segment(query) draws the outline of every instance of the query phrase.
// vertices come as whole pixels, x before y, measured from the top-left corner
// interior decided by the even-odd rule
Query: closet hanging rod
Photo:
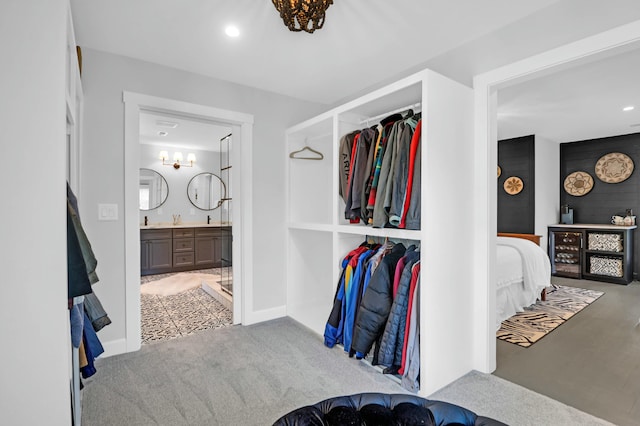
[[[396,113],[405,112],[411,110],[419,109],[421,106],[421,102],[417,102],[417,103],[405,106],[406,107],[399,108],[388,112],[364,119],[359,123],[361,124],[368,123],[375,120],[381,119]]]
[[[305,142],[314,140],[324,138],[331,136],[333,136],[333,133],[331,132],[327,132],[329,133],[325,133],[312,136],[305,137],[304,140]]]

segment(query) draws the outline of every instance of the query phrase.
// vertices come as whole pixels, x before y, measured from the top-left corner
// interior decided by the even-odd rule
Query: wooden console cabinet
[[[628,284],[633,280],[634,240],[634,233],[636,226],[624,226],[593,224],[576,224],[574,225],[553,225],[548,227],[548,253],[551,261],[552,275],[601,281],[622,284]]]
[[[141,275],[147,275],[218,267],[231,265],[231,227],[226,226],[222,227],[184,227],[180,228],[140,229],[141,265]]]

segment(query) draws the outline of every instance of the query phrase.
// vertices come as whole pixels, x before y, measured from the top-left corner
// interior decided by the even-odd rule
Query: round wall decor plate
[[[593,179],[587,172],[581,171],[577,171],[570,174],[565,178],[564,183],[564,188],[567,193],[574,196],[582,196],[590,192],[593,187]]]
[[[597,162],[595,168],[595,175],[602,181],[608,183],[618,183],[623,181],[630,177],[634,168],[634,164],[631,158],[622,153],[615,152],[613,153],[609,153],[601,157]]]
[[[500,166],[498,164],[497,169],[497,177],[499,178],[501,175],[502,171]]]
[[[511,176],[504,181],[503,187],[505,191],[510,195],[515,195],[521,192],[524,186],[522,181],[519,177]]]

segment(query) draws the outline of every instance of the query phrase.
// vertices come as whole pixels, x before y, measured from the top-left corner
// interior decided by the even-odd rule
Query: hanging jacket
[[[406,194],[412,137],[418,121],[412,117],[404,120],[405,125],[398,139],[397,156],[395,167],[394,178],[391,191],[391,200],[389,206],[389,223],[395,227],[398,227],[400,223]]]
[[[406,360],[404,364],[404,373],[402,377],[401,383],[404,388],[415,393],[419,390],[420,360],[420,315],[418,305],[420,290],[420,277],[418,276],[413,296],[413,301],[412,305],[407,349]]]
[[[363,283],[365,272],[365,263],[376,251],[371,249],[361,253],[358,257],[354,256],[349,263],[350,266],[355,263],[352,276],[349,285],[345,285],[345,315],[343,339],[344,351],[350,352],[354,325],[358,306],[361,299],[359,296]]]
[[[419,259],[420,253],[414,250],[408,251],[405,255],[405,263],[396,296],[393,301],[385,327],[380,346],[379,356],[378,360],[379,364],[389,367],[396,366],[399,368],[401,363],[402,351],[404,344],[404,334],[405,330],[406,316],[408,309],[409,292],[412,274],[412,267]]]
[[[421,135],[422,119],[417,124],[412,138],[410,150],[409,168],[407,186],[402,216],[399,226],[402,229],[420,229],[421,197],[420,190],[421,168]]]
[[[396,264],[400,258],[405,254],[406,249],[404,245],[400,243],[394,246],[390,253],[384,257],[375,271],[364,294],[359,308],[351,346],[356,353],[356,358],[363,358],[371,349],[374,343],[379,337],[383,331],[392,303],[392,285],[391,281]]]
[[[393,178],[393,171],[394,158],[396,154],[396,146],[397,136],[402,125],[404,125],[402,121],[398,121],[393,124],[387,141],[382,160],[374,206],[372,223],[373,227],[382,228],[388,223],[388,212],[385,208],[385,201],[387,197],[387,190],[391,188],[391,182]]]
[[[354,221],[359,222],[361,213],[362,201],[362,191],[363,183],[368,176],[366,168],[370,150],[375,136],[375,131],[371,129],[363,129],[360,133],[356,141],[354,141],[356,153],[351,172],[350,181],[348,185],[348,194],[345,209],[345,218]]]
[[[324,344],[328,347],[332,348],[337,343],[342,343],[343,339],[344,321],[344,316],[345,306],[344,302],[345,292],[345,278],[348,264],[351,258],[362,251],[362,247],[359,247],[349,252],[342,262],[342,271],[338,283],[331,312],[325,326],[324,339]]]
[[[347,195],[347,186],[351,162],[351,153],[355,136],[360,131],[355,131],[343,136],[340,140],[339,153],[340,157],[339,180],[340,184],[339,189],[339,194],[346,203]]]
[[[383,159],[389,137],[389,133],[392,131],[393,123],[389,123],[381,127],[379,141],[376,147],[376,154],[373,166],[373,173],[370,191],[366,206],[368,218],[368,224],[373,224],[373,217],[379,182]]]
[[[414,264],[412,271],[411,281],[409,293],[408,309],[406,319],[405,329],[404,336],[405,334],[404,345],[402,349],[400,368],[397,373],[403,376],[406,366],[406,361],[409,343],[409,338],[411,327],[412,327],[411,320],[413,313],[413,309],[415,309],[415,302],[414,298],[415,294],[415,290],[418,280],[421,267],[420,260]]]
[[[372,210],[367,209],[368,202],[372,188],[376,167],[375,162],[380,150],[381,136],[380,129],[376,128],[372,128],[374,131],[374,137],[370,149],[365,170],[368,173],[363,181],[362,194],[360,205],[360,216],[366,225],[372,217]]]

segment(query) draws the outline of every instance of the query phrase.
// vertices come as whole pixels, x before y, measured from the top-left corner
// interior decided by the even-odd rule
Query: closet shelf
[[[335,228],[338,233],[347,234],[372,236],[381,237],[388,237],[391,239],[421,239],[421,230],[412,230],[389,228],[374,228],[367,226],[340,225]]]
[[[290,223],[288,226],[289,229],[304,230],[319,231],[330,232],[334,230],[332,225],[316,223]]]

